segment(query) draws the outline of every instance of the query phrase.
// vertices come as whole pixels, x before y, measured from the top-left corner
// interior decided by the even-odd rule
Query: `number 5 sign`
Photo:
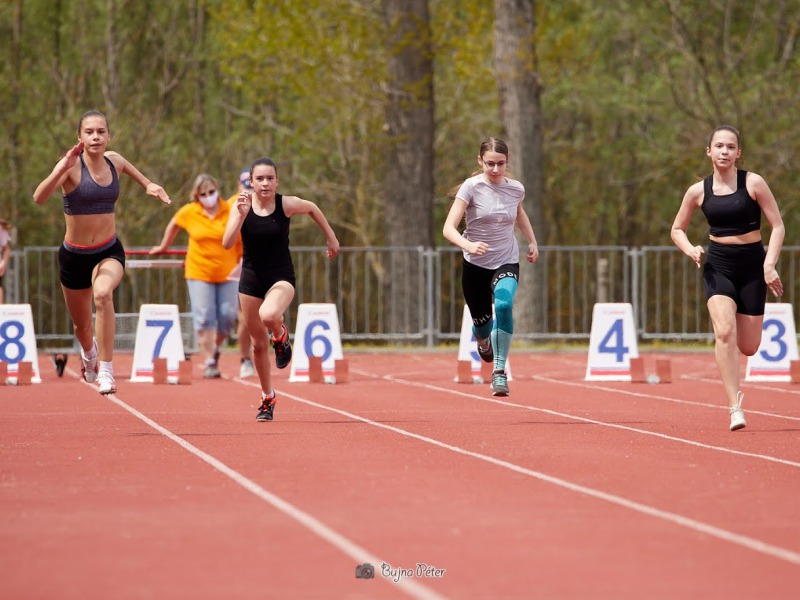
[[[630,358],[638,358],[638,347],[631,303],[595,303],[593,310],[589,354],[585,380],[606,381],[631,381]]]
[[[294,335],[292,363],[289,382],[309,382],[309,356],[322,358],[323,376],[332,376],[335,371],[335,361],[343,359],[340,332],[337,309],[335,304],[309,303],[299,304],[297,323]]]
[[[23,361],[32,363],[32,382],[41,383],[38,361],[38,356],[31,309],[30,304],[0,304],[0,361],[7,363],[9,375],[15,375],[11,379],[15,380],[18,372],[18,364]],[[5,384],[5,381],[0,381],[0,385]]]
[[[745,381],[791,381],[791,361],[798,359],[798,346],[792,304],[788,303],[767,303],[765,307],[761,343],[755,355],[748,357],[745,377]]]

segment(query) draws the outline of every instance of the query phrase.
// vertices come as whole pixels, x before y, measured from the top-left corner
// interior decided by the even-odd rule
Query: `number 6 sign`
[[[321,303],[304,303],[299,305],[297,323],[294,334],[293,353],[289,382],[309,382],[309,356],[320,357],[322,362],[323,375],[328,376],[333,375],[335,370],[335,361],[343,359],[340,332],[337,309],[335,304]]]

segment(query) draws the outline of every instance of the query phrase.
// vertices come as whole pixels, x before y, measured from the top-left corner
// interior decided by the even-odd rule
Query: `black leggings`
[[[465,300],[470,312],[475,327],[479,327],[489,322],[492,318],[493,297],[494,289],[498,281],[506,277],[512,277],[518,281],[519,277],[519,264],[505,264],[495,269],[488,269],[474,265],[463,259],[462,278],[462,288]]]
[[[707,300],[716,295],[723,295],[731,298],[736,302],[737,313],[754,316],[763,316],[766,301],[767,285],[764,278],[763,267],[766,254],[762,242],[741,245],[735,244],[722,244],[712,241],[709,246],[703,270],[704,283]]]

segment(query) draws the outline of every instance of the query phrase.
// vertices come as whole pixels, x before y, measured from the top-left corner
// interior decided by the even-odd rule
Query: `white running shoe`
[[[97,378],[99,389],[99,393],[105,395],[113,394],[117,392],[117,390],[113,373],[105,371],[101,371]]]
[[[740,390],[737,394],[737,400],[735,405],[730,408],[730,430],[734,431],[745,428],[746,424],[744,413],[741,407],[744,394]]]
[[[254,376],[256,374],[252,360],[248,358],[243,358],[240,365],[239,378],[243,378],[242,379]]]
[[[81,347],[80,352],[82,364],[81,369],[84,380],[88,383],[94,383],[98,376],[97,367],[98,356],[97,353],[97,343],[95,338],[93,338],[93,346],[94,358],[90,360],[85,358],[83,349]]]

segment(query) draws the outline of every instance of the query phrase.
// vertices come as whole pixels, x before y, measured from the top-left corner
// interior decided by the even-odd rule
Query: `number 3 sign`
[[[761,342],[758,350],[755,355],[748,357],[745,381],[791,381],[791,362],[798,359],[798,347],[792,303],[767,303],[765,307]]]
[[[321,357],[323,375],[328,376],[333,375],[335,371],[335,361],[343,359],[340,332],[337,309],[335,304],[311,303],[304,303],[299,305],[297,323],[294,335],[292,363],[289,382],[309,382],[309,356]]]

